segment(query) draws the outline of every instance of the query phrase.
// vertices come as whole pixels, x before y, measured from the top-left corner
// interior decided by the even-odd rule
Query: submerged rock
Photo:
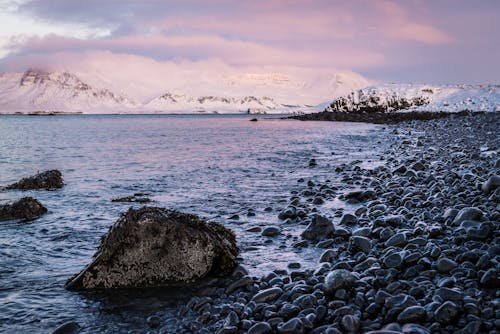
[[[48,190],[62,188],[64,184],[61,172],[57,170],[49,170],[35,175],[30,177],[23,178],[17,182],[7,186],[6,189],[18,189],[23,190],[44,189]]]
[[[236,257],[239,252],[234,234],[218,223],[202,221],[198,216],[156,207],[143,207],[139,209],[130,209],[124,213],[102,238],[101,243],[91,263],[78,274],[68,280],[65,287],[70,290],[128,288],[165,286],[189,283],[210,275],[227,275],[237,266]]]
[[[13,220],[32,220],[37,218],[46,213],[47,209],[37,200],[31,197],[24,197],[19,200],[11,204],[6,204],[0,205],[0,221]]]

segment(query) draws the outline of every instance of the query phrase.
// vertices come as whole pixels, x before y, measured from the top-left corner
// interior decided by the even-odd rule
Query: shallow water
[[[27,195],[38,198],[50,212],[32,223],[0,222],[0,331],[9,333],[32,332],[48,333],[64,321],[73,320],[79,322],[87,332],[123,332],[145,326],[144,317],[157,311],[172,307],[189,294],[182,291],[178,294],[152,292],[148,294],[129,296],[122,293],[106,298],[84,295],[64,290],[64,281],[88,263],[102,234],[131,203],[112,203],[109,199],[139,192],[148,193],[155,201],[154,205],[192,212],[225,224],[236,232],[241,250],[242,263],[255,277],[275,268],[285,268],[289,262],[300,262],[306,268],[317,265],[318,249],[297,250],[290,247],[305,226],[283,226],[284,234],[271,239],[246,231],[249,227],[279,225],[277,214],[286,204],[299,178],[329,179],[336,183],[334,169],[339,163],[362,160],[365,167],[377,163],[377,141],[381,140],[380,127],[366,124],[327,122],[302,122],[290,120],[266,119],[251,123],[247,116],[166,116],[80,115],[46,117],[0,116],[0,185],[16,181],[21,177],[49,169],[60,169],[67,185],[60,191],[0,191],[0,203]],[[340,201],[326,204],[323,210],[334,210]],[[308,161],[315,157],[319,166],[310,169]],[[248,209],[255,210],[256,216],[247,218]],[[240,220],[228,220],[234,214],[239,214]],[[268,206],[273,208],[272,212],[263,211]]]

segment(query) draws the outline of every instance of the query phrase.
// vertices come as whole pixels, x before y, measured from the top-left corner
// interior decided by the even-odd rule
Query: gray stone
[[[463,298],[463,293],[457,290],[451,289],[452,288],[440,287],[442,288],[438,288],[435,292],[435,295],[439,296],[442,300],[446,301],[450,300],[451,301],[461,301]]]
[[[261,234],[262,236],[273,237],[279,235],[281,232],[281,228],[275,226],[271,226],[264,229]]]
[[[448,273],[457,267],[457,263],[454,261],[445,257],[444,258],[440,258],[437,262],[437,268],[438,272],[443,273]]]
[[[333,232],[334,228],[333,223],[328,219],[320,215],[316,215],[313,219],[311,223],[310,223],[302,234],[302,238],[316,242],[326,238]]]
[[[274,288],[269,288],[261,291],[255,295],[252,299],[252,301],[254,301],[257,303],[266,303],[271,302],[277,299],[283,292],[282,288],[276,287],[272,287]]]
[[[451,323],[457,316],[459,311],[459,309],[456,304],[450,301],[447,301],[435,310],[434,316],[436,320],[440,323],[445,324]]]
[[[255,324],[248,330],[247,334],[268,334],[272,333],[272,329],[270,325],[268,323],[264,322],[259,322]]]
[[[412,306],[405,309],[398,315],[397,320],[400,323],[408,323],[419,322],[425,319],[426,315],[426,313],[425,309],[421,306]]]
[[[369,253],[371,250],[372,246],[371,242],[368,238],[360,236],[352,236],[350,239],[350,248],[360,250],[365,253]]]
[[[120,217],[105,236],[101,238],[101,243],[91,263],[78,274],[68,280],[65,288],[73,290],[151,287],[176,285],[195,281],[211,274],[222,275],[229,275],[237,265],[236,258],[239,252],[234,234],[220,224],[202,221],[198,216],[155,207],[143,207],[139,209],[130,209]]]
[[[453,221],[453,225],[457,226],[459,225],[466,220],[479,221],[483,218],[484,214],[480,209],[473,207],[468,207],[460,210],[456,216]]]
[[[500,185],[500,175],[491,175],[489,179],[482,184],[481,189],[485,194],[488,194],[493,191],[497,189]]]
[[[353,225],[357,223],[358,221],[357,217],[355,215],[351,214],[344,214],[341,219],[339,223],[341,225]]]
[[[391,237],[386,241],[384,245],[387,247],[396,246],[403,246],[407,244],[407,238],[405,233],[399,232]]]
[[[288,321],[279,325],[278,328],[278,333],[283,334],[301,334],[305,333],[305,330],[304,325],[300,319],[298,318],[293,318]]]
[[[320,257],[319,261],[320,263],[325,262],[331,262],[335,259],[338,258],[338,252],[332,249],[327,249],[329,250],[324,251]]]
[[[340,326],[346,331],[350,333],[355,333],[359,331],[360,323],[359,318],[352,315],[344,315],[341,320]]]
[[[399,267],[402,263],[403,260],[401,255],[399,254],[401,253],[394,253],[387,256],[383,259],[383,264],[388,268],[395,268]]]
[[[410,323],[408,324],[403,325],[401,329],[402,333],[407,334],[431,334],[431,331],[425,327],[416,324]]]
[[[19,200],[15,202],[6,204],[0,204],[0,221],[15,220],[32,220],[37,218],[46,213],[47,209],[37,200],[31,197],[24,197]]]
[[[343,289],[350,290],[356,282],[357,277],[351,272],[347,270],[343,269],[337,269],[332,271],[326,276],[324,284],[324,288],[326,293],[331,294],[335,293],[335,291],[339,289]]]
[[[495,268],[490,268],[492,269],[487,270],[482,276],[480,280],[480,285],[486,288],[496,289],[500,289],[500,272],[499,270]]]

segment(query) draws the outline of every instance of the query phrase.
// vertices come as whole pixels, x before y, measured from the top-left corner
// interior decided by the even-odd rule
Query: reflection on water
[[[304,226],[283,226],[284,234],[268,241],[258,233],[245,232],[249,227],[280,224],[276,212],[287,204],[291,191],[297,187],[297,179],[313,177],[335,181],[334,166],[346,161],[373,159],[377,140],[376,126],[350,123],[303,122],[263,118],[253,123],[245,116],[66,116],[44,117],[0,116],[0,184],[6,184],[39,171],[56,168],[62,171],[66,185],[61,191],[0,192],[0,202],[28,195],[36,197],[49,209],[49,213],[32,223],[0,222],[0,332],[48,332],[66,320],[76,320],[90,332],[117,332],[144,327],[144,317],[157,310],[173,307],[180,296],[166,292],[134,297],[118,295],[104,299],[68,292],[63,289],[64,281],[88,263],[102,234],[130,204],[110,202],[111,198],[140,192],[147,193],[156,201],[155,205],[191,212],[224,223],[236,232],[242,252],[242,261],[254,276],[270,270],[285,267],[289,261],[300,261],[306,267],[315,266],[318,253],[310,248],[300,251],[289,247]],[[317,159],[318,167],[310,168],[308,163],[311,158]],[[234,214],[239,214],[240,220],[227,220]],[[246,216],[249,209],[256,211],[256,216]],[[268,206],[274,209],[270,212],[263,211]]]

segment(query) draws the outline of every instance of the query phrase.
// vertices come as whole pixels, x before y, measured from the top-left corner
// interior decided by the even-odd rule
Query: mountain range
[[[79,75],[67,72],[52,72],[30,69],[23,73],[0,73],[0,112],[7,113],[55,112],[104,113],[291,113],[316,111],[323,108],[323,105],[289,103],[289,96],[306,89],[313,90],[318,83],[292,81],[288,76],[279,74],[242,74],[236,77],[228,77],[213,83],[215,88],[226,94],[194,96],[184,92],[167,92],[146,101],[142,101],[99,85],[92,85],[81,79]],[[354,89],[366,86],[370,82],[357,74],[339,73],[322,85],[321,91],[330,90],[329,96],[339,96]],[[233,93],[243,91],[247,87],[254,87],[248,91],[269,92],[269,96],[237,95]]]

